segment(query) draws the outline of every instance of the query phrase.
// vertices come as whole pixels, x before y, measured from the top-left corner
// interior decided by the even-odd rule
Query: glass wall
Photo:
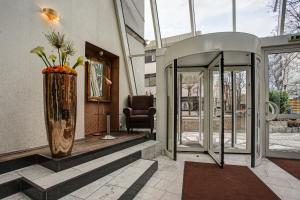
[[[195,6],[195,15],[196,27],[197,31],[201,31],[202,34],[214,32],[219,32],[232,31],[232,0],[223,0],[219,1],[203,0],[199,1],[195,0],[194,2]]]
[[[300,151],[300,52],[293,52],[289,53],[270,54],[268,55],[269,65],[269,101],[275,103],[279,110],[279,113],[276,118],[269,122],[269,149],[275,151]]]
[[[150,0],[145,0],[145,4],[144,5],[145,9],[144,18],[144,39],[149,41],[154,40],[155,40],[155,36],[154,32],[152,16],[150,4]]]
[[[164,38],[169,37],[191,32],[190,21],[189,9],[189,5],[188,0],[158,0],[157,3],[158,14],[161,33],[161,37]]]
[[[238,32],[245,32],[253,34],[260,37],[264,37],[269,36],[276,35],[277,19],[278,21],[277,13],[273,13],[273,9],[275,1],[257,0],[236,0],[236,18],[237,28],[236,28]]]

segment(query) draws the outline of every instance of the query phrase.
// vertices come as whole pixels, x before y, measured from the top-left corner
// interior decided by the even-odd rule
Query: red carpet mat
[[[289,173],[300,180],[300,160],[293,159],[275,158],[267,158],[270,160],[281,168]]]
[[[182,200],[198,200],[202,199],[209,200],[274,200],[281,199],[263,183],[249,168],[245,166],[225,165],[223,169],[219,168],[219,166],[215,164],[203,163],[189,162],[185,162],[184,174],[183,187]]]

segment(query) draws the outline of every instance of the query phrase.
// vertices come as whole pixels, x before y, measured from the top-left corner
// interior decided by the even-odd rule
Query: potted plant
[[[77,93],[77,76],[76,67],[83,64],[83,57],[79,56],[76,63],[71,67],[68,61],[68,57],[73,56],[75,53],[73,42],[65,40],[65,35],[58,32],[53,32],[44,35],[51,46],[56,49],[58,55],[51,54],[48,58],[43,47],[39,46],[31,50],[31,53],[38,55],[42,60],[46,67],[42,70],[43,75],[44,109],[45,122],[46,126],[48,142],[53,158],[59,158],[70,155],[73,147],[75,135],[76,121]]]

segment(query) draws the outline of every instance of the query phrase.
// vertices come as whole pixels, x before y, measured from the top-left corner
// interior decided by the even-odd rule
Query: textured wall
[[[113,53],[120,56],[120,93],[120,113],[125,103],[125,99],[129,92],[127,79],[115,12],[114,5],[112,0],[42,0],[0,0],[0,63],[1,69],[0,80],[0,154],[3,153],[35,147],[47,144],[44,121],[43,106],[42,73],[41,75],[42,62],[35,56],[28,53],[32,48],[38,45],[46,46],[48,50],[48,45],[44,38],[43,33],[47,33],[52,29],[66,33],[68,38],[73,40],[78,51],[77,54],[84,55],[85,41],[88,41]],[[76,138],[80,138],[84,137],[84,72],[83,68],[78,68],[79,73],[77,86],[78,104],[76,134]],[[40,13],[41,8],[48,7],[53,8],[58,11],[60,18],[59,23],[53,24],[49,24]]]

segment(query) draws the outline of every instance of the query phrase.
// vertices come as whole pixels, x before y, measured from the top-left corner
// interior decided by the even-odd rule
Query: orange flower
[[[75,70],[68,66],[56,66],[52,67],[48,67],[43,69],[42,72],[43,74],[52,73],[59,73],[68,74],[72,75],[77,76],[77,74],[76,70]]]

